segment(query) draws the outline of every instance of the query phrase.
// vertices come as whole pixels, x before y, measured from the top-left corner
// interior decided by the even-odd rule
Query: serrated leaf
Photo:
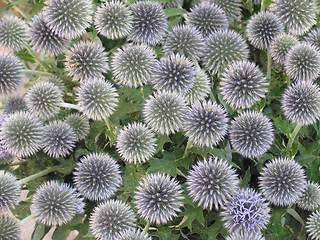
[[[198,220],[203,226],[204,224],[204,220],[203,211],[202,207],[194,207],[190,205],[186,205],[185,207],[185,211],[181,212],[179,216],[184,216],[188,218],[178,227],[184,228],[183,227],[187,226],[191,232],[192,230],[192,224],[194,220]]]
[[[161,135],[158,137],[157,146],[156,153],[157,153],[163,149],[163,145],[168,142],[171,143],[172,143],[171,139],[166,135]]]
[[[163,226],[159,226],[157,229],[157,237],[158,235],[159,239],[164,240],[178,240],[179,236],[177,235],[172,234],[171,229],[170,229],[167,227]]]
[[[166,8],[165,10],[164,8],[165,15],[167,18],[170,17],[175,16],[179,16],[187,13],[189,11],[184,10],[186,9],[178,8]]]

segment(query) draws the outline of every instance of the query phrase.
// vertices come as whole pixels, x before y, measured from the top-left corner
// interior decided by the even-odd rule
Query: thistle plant
[[[242,4],[241,0],[211,0],[211,2],[213,2],[219,5],[225,12],[230,22],[233,22],[239,18],[241,14],[241,10]]]
[[[151,237],[149,237],[147,233],[143,232],[142,233],[139,229],[137,230],[128,229],[120,232],[118,238],[120,240],[152,240]]]
[[[11,173],[4,170],[0,170],[0,209],[3,211],[8,210],[11,208],[15,208],[18,202],[21,192],[21,186],[14,175]]]
[[[305,210],[312,211],[313,211],[319,208],[320,206],[320,185],[317,183],[308,181],[307,186],[304,191],[302,195],[297,203],[299,207]]]
[[[11,215],[2,213],[1,215],[0,213],[0,239],[7,240],[20,240],[21,238],[22,229],[19,221],[17,218]]]
[[[315,28],[317,29],[311,29],[304,37],[304,39],[305,41],[310,43],[317,47],[319,50],[320,48],[320,28]]]
[[[270,45],[270,54],[272,58],[275,62],[279,64],[284,65],[287,52],[298,42],[298,40],[295,36],[287,34],[288,33],[282,33],[274,38]]]
[[[86,138],[90,131],[90,129],[89,120],[84,116],[77,113],[72,113],[65,118],[65,121],[73,128],[74,132],[76,135],[76,141],[82,140]]]
[[[318,210],[317,210],[312,213],[311,214],[308,218],[306,223],[306,227],[308,234],[311,238],[312,239],[319,240],[320,238],[320,220],[319,222],[320,216],[320,211]]]
[[[226,240],[265,240],[261,232],[236,232],[231,234],[226,237]]]
[[[10,97],[9,97],[4,105],[4,112],[5,114],[9,114],[14,113],[20,111],[26,111],[27,109],[27,104],[24,97],[22,96],[12,96]]]

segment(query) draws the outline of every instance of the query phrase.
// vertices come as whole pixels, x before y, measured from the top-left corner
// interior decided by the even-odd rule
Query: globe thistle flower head
[[[85,116],[81,115],[78,113],[73,113],[69,115],[68,115],[65,120],[73,129],[75,134],[76,134],[76,141],[82,140],[86,138],[86,137],[89,133],[90,129],[89,121]]]
[[[118,236],[120,232],[127,230],[133,230],[136,225],[135,220],[136,222],[135,214],[129,205],[121,200],[109,199],[95,207],[92,214],[90,218],[90,227],[91,231],[96,239],[103,240],[119,240]]]
[[[0,170],[0,209],[3,211],[9,210],[11,208],[15,208],[15,204],[16,206],[21,193],[21,187],[15,176],[11,173],[3,170]]]
[[[269,118],[264,115],[260,112],[252,111],[246,111],[241,113],[234,120],[231,124],[230,131],[229,129],[231,143],[233,147],[238,153],[247,158],[255,158],[262,155],[267,151],[268,151],[272,144],[274,139],[273,132],[273,125]]]
[[[285,58],[287,53],[291,48],[293,46],[298,42],[298,40],[295,36],[287,34],[288,33],[283,33],[278,36],[275,37],[270,45],[270,49],[269,49],[272,59],[277,63],[283,65],[285,61]]]
[[[220,81],[221,86],[220,90],[224,100],[232,107],[238,109],[249,108],[259,101],[264,97],[268,90],[267,88],[269,84],[265,76],[255,64],[248,61],[237,61],[232,63],[225,68],[225,72],[222,74],[221,83]]]
[[[236,232],[231,234],[226,237],[226,240],[265,240],[265,237],[260,233],[262,232]]]
[[[319,120],[320,114],[320,90],[317,84],[312,82],[300,81],[301,82],[296,82],[287,87],[282,97],[281,103],[284,114],[289,121],[297,124],[308,125],[315,123],[318,118]]]
[[[26,111],[27,109],[27,104],[23,96],[9,96],[5,104],[4,105],[4,112],[5,114],[9,114],[14,113],[20,111]]]
[[[155,138],[155,134],[145,125],[141,123],[133,122],[135,123],[129,124],[126,126],[119,132],[117,136],[116,145],[117,151],[121,157],[127,162],[136,164],[139,163],[143,163],[147,161],[155,154],[156,150],[156,143],[157,139]]]
[[[125,37],[132,31],[132,18],[133,20],[132,12],[128,6],[118,0],[113,0],[102,4],[97,9],[95,16],[94,23],[95,27],[100,34],[106,37],[114,40]]]
[[[66,62],[65,67],[68,72],[68,76],[72,77],[74,80],[83,80],[85,81],[89,79],[94,79],[102,77],[102,73],[108,71],[108,59],[105,50],[103,46],[95,42],[88,40],[84,40],[86,41],[81,41],[76,44],[67,52],[66,57]]]
[[[320,48],[320,28],[315,28],[317,29],[311,29],[311,31],[307,33],[305,37],[304,38],[305,41],[310,43],[317,47],[319,50]],[[319,2],[320,4],[320,1]]]
[[[52,77],[48,77],[43,80],[50,82],[54,84],[60,88],[60,90],[64,92],[66,89],[65,85],[63,81],[60,77],[54,76],[50,76]]]
[[[114,81],[123,86],[134,88],[145,85],[150,81],[150,77],[152,73],[153,68],[156,63],[156,57],[154,51],[148,46],[144,44],[126,44],[115,53],[113,59],[112,57],[111,65],[113,72]]]
[[[133,22],[132,26],[133,26],[132,30],[129,36],[129,40],[131,40],[135,43],[145,43],[149,45],[154,45],[158,44],[162,41],[165,36],[167,32],[167,27],[168,23],[163,9],[160,3],[149,1],[139,1],[134,3],[130,6],[133,13]]]
[[[238,19],[241,14],[242,2],[241,0],[211,0],[211,2],[213,2],[220,6],[225,12],[227,17],[228,18],[230,22],[234,22],[237,18]]]
[[[80,85],[80,89],[77,95],[78,106],[80,107],[80,111],[84,113],[88,117],[94,120],[101,120],[105,118],[110,116],[115,110],[118,105],[119,100],[118,97],[119,96],[116,89],[110,82],[106,81],[102,78],[100,79],[96,79],[87,81],[87,82]]]
[[[143,232],[140,231],[140,229],[136,230],[137,229],[128,229],[123,231],[122,231],[119,233],[118,240],[152,240],[151,237],[149,237],[147,233]]]
[[[157,173],[155,174],[150,174],[144,177],[140,182],[134,197],[137,211],[139,215],[140,214],[142,218],[158,225],[165,224],[170,221],[176,216],[183,204],[182,200],[184,199],[181,188],[180,184],[174,179],[173,179],[168,175],[161,173]]]
[[[0,140],[0,165],[6,165],[12,162],[12,160],[11,156],[7,151],[1,142]],[[2,126],[4,122],[5,122],[8,117],[8,115],[6,114],[2,114],[0,117],[0,131],[1,133]]]
[[[265,198],[273,204],[277,206],[290,206],[293,204],[297,203],[300,198],[303,194],[307,186],[307,183],[305,173],[301,165],[294,160],[286,157],[280,157],[268,162],[262,170],[259,179],[259,187],[262,194]]]
[[[309,237],[311,237],[311,239],[318,240],[320,239],[320,210],[317,210],[312,213],[311,214],[308,218],[306,224],[306,229],[308,233]]]
[[[320,205],[320,185],[317,183],[312,182],[308,181],[307,186],[301,197],[297,203],[299,207],[305,210],[312,211],[318,209]]]
[[[20,221],[13,216],[8,214],[2,214],[4,213],[0,214],[0,239],[5,240],[21,240],[21,236],[22,230],[21,228]]]

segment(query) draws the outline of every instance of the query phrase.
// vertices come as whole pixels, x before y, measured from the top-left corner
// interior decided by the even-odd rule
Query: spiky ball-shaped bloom
[[[0,239],[3,240],[21,240],[21,235],[22,231],[20,223],[20,221],[13,216],[8,214],[0,214]]]
[[[132,88],[132,87],[136,88],[140,86],[146,85],[150,80],[153,68],[156,63],[156,59],[155,52],[148,46],[144,44],[134,45],[136,44],[125,44],[122,48],[118,48],[117,52],[114,55],[111,62],[111,66],[113,71],[113,75],[114,79],[118,84]]]
[[[28,107],[30,111],[42,119],[46,120],[51,118],[60,112],[60,104],[64,102],[62,98],[63,94],[59,87],[52,83],[47,81],[41,81],[34,84],[28,91],[26,97]]]
[[[68,76],[72,77],[75,80],[85,80],[99,78],[103,75],[101,74],[108,70],[108,59],[105,50],[103,46],[95,42],[88,40],[84,40],[86,41],[81,41],[77,43],[67,52],[66,57],[66,71],[69,71]]]
[[[77,95],[78,106],[80,107],[80,111],[84,113],[88,117],[94,120],[100,120],[110,116],[115,110],[118,105],[119,100],[117,90],[110,82],[106,81],[102,78],[100,79],[90,80],[80,86],[80,89]]]
[[[156,223],[157,225],[164,224],[176,217],[178,212],[180,212],[180,207],[184,206],[182,201],[184,198],[182,192],[181,187],[177,180],[171,178],[171,176],[166,174],[160,173],[150,174],[144,177],[140,182],[134,197],[137,211],[146,221],[148,220],[152,223]]]
[[[193,7],[187,15],[186,18],[186,24],[194,27],[200,31],[203,35],[204,36],[206,36],[214,32],[219,29],[227,29],[229,24],[229,22],[226,15],[224,10],[219,6],[216,4],[208,2],[205,1],[200,3]]]
[[[49,122],[44,128],[42,147],[44,152],[50,156],[54,158],[64,157],[68,155],[72,150],[75,146],[76,140],[77,138],[75,133],[72,127],[66,122],[60,120],[56,121]]]
[[[155,134],[145,125],[141,123],[133,122],[135,123],[129,124],[122,129],[117,136],[116,145],[117,151],[122,158],[127,162],[136,164],[139,163],[144,163],[152,157],[156,151],[156,143],[157,139],[155,138]]]
[[[299,81],[310,81],[314,80],[318,78],[320,74],[320,54],[319,49],[315,46],[309,43],[305,42],[299,42],[293,46],[286,55],[284,66],[286,72],[291,79]]]
[[[235,118],[231,125],[229,132],[230,132],[230,137],[231,143],[234,149],[239,153],[244,156],[248,158],[255,158],[262,155],[270,148],[272,144],[274,139],[273,132],[273,125],[269,118],[264,115],[260,112],[252,111],[245,111]]]
[[[204,40],[202,36],[200,31],[195,27],[191,25],[180,25],[172,27],[172,32],[167,33],[166,39],[163,45],[163,51],[166,56],[172,53],[180,53],[191,59],[198,60],[203,55],[204,45]]]
[[[183,97],[174,92],[159,92],[154,92],[154,96],[150,96],[150,98],[146,101],[143,109],[143,113],[146,125],[151,128],[154,132],[162,134],[167,134],[174,133],[178,131],[182,126],[186,112],[187,108],[186,102],[184,101]]]
[[[284,114],[288,120],[292,122],[297,124],[308,125],[315,123],[320,116],[320,90],[319,86],[315,83],[311,82],[301,81],[302,82],[297,82],[287,87],[287,88],[282,96],[282,100],[281,103]]]
[[[273,13],[268,11],[263,11],[265,12],[259,12],[252,16],[248,22],[246,30],[247,36],[250,43],[256,48],[263,50],[265,50],[269,48],[272,41],[275,37],[284,32],[284,27],[280,21],[278,17],[278,16]]]
[[[95,27],[100,34],[106,37],[114,40],[125,37],[132,31],[132,18],[133,20],[132,12],[128,6],[118,0],[113,0],[102,4],[97,8],[95,16],[94,23]]]
[[[60,183],[56,180],[52,180],[44,183],[38,188],[33,196],[31,208],[33,212],[37,217],[37,220],[46,225],[52,226],[61,225],[66,223],[72,220],[74,216],[78,213],[82,213],[84,205],[76,190],[66,183]]]
[[[236,61],[226,67],[220,82],[221,86],[220,90],[224,100],[232,107],[238,109],[249,108],[264,97],[268,90],[267,88],[269,84],[266,78],[259,68],[255,64],[248,61]]]
[[[236,232],[231,234],[226,237],[226,240],[265,240],[265,237],[260,233],[262,232]]]
[[[316,28],[318,29],[313,29],[309,32],[307,34],[304,38],[305,40],[306,41],[314,45],[318,48],[320,49],[320,28]]]
[[[119,240],[118,235],[122,231],[131,229],[133,230],[136,225],[135,222],[136,220],[134,212],[129,205],[121,200],[109,199],[95,207],[92,214],[90,218],[90,229],[96,239],[101,240]]]
[[[17,205],[21,192],[21,186],[14,175],[12,173],[2,170],[0,170],[0,209],[3,211],[13,208]]]
[[[11,156],[1,142],[0,140],[0,165],[6,165],[12,162],[12,160]],[[0,116],[0,131],[1,133],[3,123],[7,120],[8,116],[6,113]]]
[[[201,147],[205,146],[210,148],[217,144],[219,141],[223,140],[227,132],[228,128],[228,118],[225,109],[221,106],[214,102],[202,100],[202,102],[198,101],[192,104],[188,108],[183,124],[183,129],[186,135],[192,143]]]
[[[9,52],[0,52],[0,94],[8,94],[16,90],[22,83],[24,76],[23,72],[23,68],[24,68],[21,60],[16,57],[16,56]]]
[[[19,157],[26,157],[31,155],[38,151],[43,141],[43,125],[39,118],[28,112],[15,112],[17,113],[10,114],[7,120],[3,123],[1,132],[0,133],[1,143],[3,146],[11,155]]]
[[[163,39],[166,34],[167,30],[167,25],[168,25],[166,17],[163,9],[160,3],[148,1],[138,1],[130,6],[133,13],[133,26],[130,36],[129,34],[129,39],[136,43],[145,43],[151,45],[155,45],[160,43]]]
[[[218,30],[212,34],[208,36],[205,40],[205,45],[204,54],[202,58],[204,64],[207,70],[212,71],[212,74],[215,74],[221,71],[224,66],[229,64],[234,61],[243,60],[247,60],[249,56],[249,52],[248,47],[245,41],[241,35],[233,30],[226,29],[224,30]]]
[[[27,39],[28,27],[25,21],[16,16],[10,16],[8,17],[2,17],[0,20],[0,46],[2,45],[3,46],[11,49],[15,52],[17,52],[24,48],[26,44]]]
[[[140,229],[136,230],[137,229],[126,229],[128,230],[121,231],[118,236],[118,240],[153,240],[148,235],[146,232],[141,232]]]
[[[311,238],[311,239],[316,240],[320,240],[320,210],[315,210],[308,218],[306,224],[306,228],[308,233]]]
[[[297,203],[299,199],[303,194],[307,186],[307,184],[305,172],[300,164],[293,159],[290,159],[286,157],[279,157],[267,163],[261,172],[261,176],[259,176],[259,187],[261,192],[266,199],[272,203],[277,206],[290,206],[293,204]]]
[[[56,76],[53,76],[45,78],[46,81],[51,82],[59,87],[61,91],[65,91],[66,89],[65,85],[62,79]]]
[[[224,160],[216,158],[212,160],[211,155],[208,160],[198,161],[198,163],[193,166],[189,173],[187,177],[187,189],[191,198],[193,198],[194,203],[198,201],[198,206],[203,205],[204,208],[211,210],[214,208],[217,210],[223,207],[229,200],[238,190],[239,180],[236,173],[236,170],[232,168],[233,167]]]
[[[81,115],[78,113],[73,113],[69,115],[68,115],[65,120],[73,129],[76,135],[76,141],[82,140],[86,138],[86,137],[89,133],[90,129],[89,121],[85,116]]]
[[[48,0],[44,3],[47,5],[44,9],[44,14],[46,17],[46,21],[50,29],[51,29],[59,36],[66,39],[74,39],[78,37],[82,34],[86,32],[86,28],[90,27],[92,19],[93,9],[93,4],[92,0]]]
[[[300,208],[310,211],[316,210],[320,205],[320,185],[317,183],[312,182],[308,181],[306,189],[304,190],[303,194],[297,203]]]
[[[276,36],[270,45],[270,49],[269,49],[272,59],[277,63],[283,65],[285,61],[285,58],[287,53],[291,48],[293,46],[298,42],[298,40],[295,36],[287,34],[288,33],[283,33],[278,36]]]
[[[265,226],[269,223],[270,215],[270,209],[261,194],[257,192],[251,188],[245,189],[240,189],[230,200],[225,207],[224,211],[220,214],[223,216],[222,220],[225,221],[224,227],[228,229],[229,233],[249,233],[258,232],[267,227]]]
[[[7,100],[4,106],[4,113],[9,114],[14,113],[20,111],[26,111],[27,109],[27,104],[23,96],[10,96]]]
[[[154,85],[153,87],[158,90],[162,90],[167,91],[176,92],[179,94],[184,95],[191,91],[194,85],[196,72],[193,63],[188,59],[182,55],[173,53],[166,57],[162,57],[159,62],[155,65],[151,77],[151,81]]]
[[[225,12],[227,17],[228,18],[230,22],[234,22],[241,14],[242,1],[240,0],[211,0],[211,2],[213,2],[220,6]]]

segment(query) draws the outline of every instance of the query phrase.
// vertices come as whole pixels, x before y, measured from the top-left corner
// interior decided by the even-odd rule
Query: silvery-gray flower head
[[[151,130],[147,128],[147,126],[141,123],[133,122],[135,123],[129,124],[122,129],[120,131],[117,136],[116,145],[117,151],[121,157],[127,162],[136,164],[139,163],[143,163],[147,161],[155,154],[157,145],[155,135]]]
[[[52,76],[44,78],[44,80],[52,83],[59,87],[61,91],[65,91],[66,89],[66,87],[63,81],[60,77],[56,76]]]
[[[259,68],[255,64],[245,60],[246,61],[237,61],[232,63],[226,67],[220,82],[221,86],[220,90],[224,100],[232,107],[238,109],[250,108],[252,106],[257,102],[264,98],[268,90],[268,86],[269,84],[266,78]]]
[[[307,36],[304,36],[304,39],[305,41],[310,43],[314,45],[319,49],[320,49],[320,28],[315,28],[317,29],[310,29],[312,30],[305,35]],[[320,4],[320,1],[319,2]]]
[[[65,67],[68,72],[68,76],[72,77],[75,80],[84,80],[100,78],[102,77],[102,73],[106,72],[109,68],[108,63],[107,53],[102,45],[92,41],[88,40],[84,40],[77,43],[67,52],[66,56],[66,60]]]
[[[99,79],[89,80],[81,85],[76,99],[80,108],[80,111],[84,113],[88,117],[94,120],[101,120],[105,118],[110,116],[115,110],[118,105],[119,100],[117,90],[110,82],[106,81],[102,78]]]
[[[136,218],[134,212],[129,205],[121,200],[117,199],[117,200],[113,199],[109,199],[95,207],[92,214],[90,218],[90,227],[91,231],[96,239],[101,240],[119,240],[118,235],[121,232],[125,230],[134,229],[136,225]]]
[[[26,111],[27,109],[27,104],[23,96],[9,96],[5,104],[4,105],[4,112],[5,114],[9,114],[14,113],[20,111]]]
[[[44,183],[38,188],[33,196],[31,208],[33,213],[36,215],[38,221],[46,225],[51,226],[61,225],[66,223],[72,220],[77,213],[81,213],[83,210],[84,204],[76,191],[69,184],[65,183],[60,183],[56,180],[52,180]]]
[[[113,40],[125,37],[132,31],[132,18],[133,20],[132,12],[128,6],[122,2],[118,0],[112,0],[101,4],[97,9],[95,14],[94,25],[98,32],[102,35]]]
[[[248,158],[255,158],[262,155],[268,151],[272,144],[274,139],[273,130],[273,125],[270,119],[260,112],[252,111],[248,111],[243,112],[234,119],[230,126],[230,131],[229,129],[231,143],[233,148],[240,154]]]
[[[167,25],[168,25],[166,17],[163,8],[160,3],[156,2],[148,1],[137,1],[130,6],[133,13],[133,26],[130,36],[129,34],[129,39],[136,43],[145,43],[149,45],[154,45],[158,44],[162,41],[165,36],[167,32]]]
[[[203,205],[204,208],[211,210],[214,208],[217,210],[222,208],[238,190],[239,184],[239,180],[237,176],[236,171],[230,164],[228,164],[226,160],[216,158],[212,159],[211,155],[208,160],[198,161],[196,165],[195,163],[187,176],[187,180],[186,182],[190,197],[192,198],[194,202],[198,202],[198,206]]]
[[[28,112],[24,112],[20,111],[9,115],[8,119],[3,123],[1,132],[0,133],[1,143],[3,146],[11,155],[19,157],[27,157],[32,155],[40,149],[41,144],[43,141],[43,125],[39,118]]]
[[[317,183],[308,181],[307,186],[302,195],[297,203],[299,207],[305,210],[312,211],[318,209],[320,206],[320,185]]]
[[[93,8],[93,4],[92,0],[47,0],[45,3],[44,14],[46,18],[45,20],[50,29],[52,29],[56,34],[62,38],[69,39],[74,39],[86,32],[86,28],[90,27],[92,20]]]
[[[122,231],[119,233],[118,240],[152,240],[151,237],[150,238],[146,232],[139,231],[141,230],[139,229],[128,229],[123,231]]]
[[[240,0],[211,0],[211,2],[213,2],[217,4],[225,11],[226,15],[230,22],[233,22],[239,18],[241,14],[242,9],[242,1]]]
[[[16,207],[14,206],[18,204],[18,200],[20,196],[21,192],[21,186],[14,175],[11,173],[4,170],[0,170],[0,209],[3,211],[9,210],[10,208],[14,208]]]
[[[270,45],[270,49],[269,50],[272,58],[275,62],[279,64],[284,65],[285,61],[285,58],[287,53],[291,48],[293,46],[298,42],[298,40],[295,36],[287,34],[288,33],[283,33],[278,36],[275,37]]]
[[[72,113],[65,118],[65,120],[73,129],[76,135],[77,141],[85,139],[88,134],[89,134],[90,128],[89,122],[88,118],[78,113]]]
[[[290,159],[286,157],[279,157],[267,163],[263,168],[259,177],[259,187],[262,194],[268,201],[277,206],[290,206],[293,204],[297,203],[302,196],[307,186],[307,184],[305,172],[301,165],[293,159]]]
[[[182,126],[186,112],[187,106],[184,98],[175,92],[157,91],[159,92],[154,92],[154,96],[150,96],[150,98],[146,100],[143,110],[144,119],[147,126],[151,128],[154,132],[162,134],[169,134],[177,132]]]
[[[120,165],[112,157],[107,154],[101,153],[93,153],[83,156],[77,164],[73,172],[75,185],[80,194],[91,201],[102,201],[113,196],[116,192],[121,186],[122,182],[122,178],[120,169]]]
[[[25,21],[20,18],[16,16],[10,16],[6,17],[2,17],[0,20],[0,45],[13,50],[15,52],[17,52],[21,50],[25,47],[27,41],[28,27]]]
[[[156,58],[155,53],[152,48],[144,44],[126,44],[115,52],[111,62],[111,66],[115,82],[123,86],[132,87],[136,88],[140,86],[146,85],[150,80],[153,68],[156,63]]]
[[[320,210],[315,210],[317,211],[312,212],[307,219],[306,225],[306,229],[310,238],[314,240],[319,240],[320,238]]]
[[[9,153],[0,141],[0,165],[6,165],[11,163],[13,159]],[[0,116],[0,131],[1,133],[3,123],[7,120],[8,116],[6,113],[5,113]]]
[[[238,232],[232,233],[226,237],[226,240],[265,240],[265,238],[260,231],[256,231],[258,232]]]
[[[310,81],[314,80],[318,78],[320,74],[320,53],[319,49],[315,46],[307,42],[299,42],[292,46],[286,56],[284,66],[286,72],[291,79],[299,81]]]
[[[219,72],[227,65],[234,61],[243,60],[247,60],[249,57],[249,52],[248,47],[245,41],[241,35],[233,30],[227,29],[222,30],[218,30],[210,35],[205,39],[205,45],[204,54],[202,60],[207,70],[212,72],[213,75]]]
[[[2,213],[1,215],[0,213],[0,239],[7,240],[21,240],[22,228],[20,224],[20,221],[10,214],[11,215],[7,214]]]
[[[166,174],[160,173],[146,175],[140,182],[134,197],[136,206],[138,214],[147,221],[149,221],[158,225],[165,224],[173,219],[181,211],[180,209],[183,205],[183,198],[181,187],[177,180],[171,178],[171,176]]]
[[[289,121],[297,124],[308,125],[315,123],[320,116],[320,90],[319,86],[315,83],[308,81],[300,81],[294,83],[287,87],[282,97],[281,103],[284,114]]]

